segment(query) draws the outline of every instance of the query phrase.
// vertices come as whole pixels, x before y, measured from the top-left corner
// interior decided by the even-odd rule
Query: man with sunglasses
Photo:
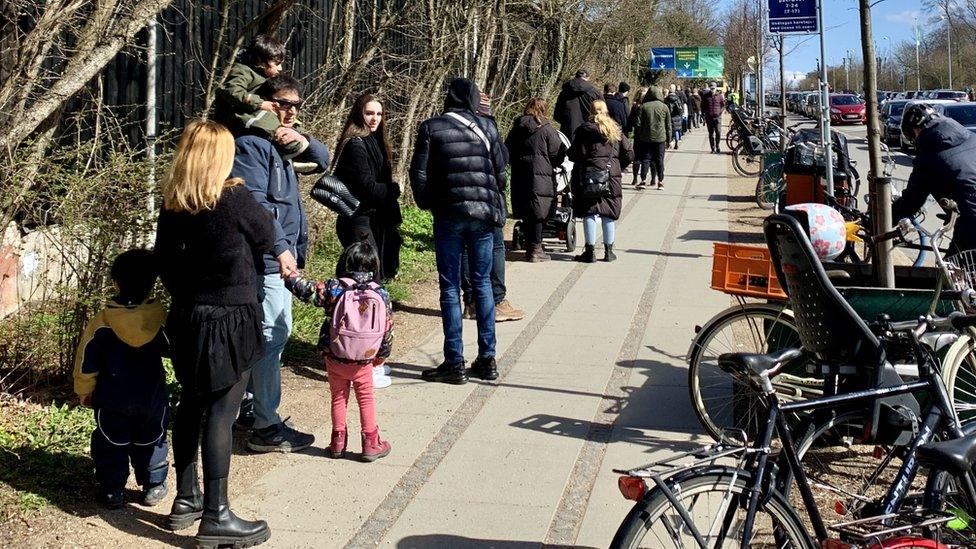
[[[292,161],[283,161],[275,145],[264,137],[253,135],[240,136],[235,140],[236,152],[232,176],[242,178],[253,197],[271,213],[275,220],[276,242],[273,253],[265,256],[258,286],[264,314],[265,355],[252,367],[248,390],[254,397],[245,401],[235,426],[239,429],[252,431],[247,445],[250,450],[258,452],[292,452],[306,448],[314,442],[314,436],[296,430],[282,420],[278,413],[281,397],[280,360],[292,327],[291,295],[283,280],[304,266],[308,241],[306,217],[300,199],[300,191],[295,165],[300,162],[311,167],[311,172],[325,172],[329,162],[329,154],[324,144],[296,129],[297,117],[302,104],[300,84],[289,75],[280,75],[268,80],[259,91],[261,98],[271,103],[281,124],[275,133],[276,142],[286,146],[297,143],[302,152]]]

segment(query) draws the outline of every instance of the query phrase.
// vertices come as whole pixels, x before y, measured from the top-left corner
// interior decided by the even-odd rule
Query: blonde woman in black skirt
[[[177,494],[168,520],[173,531],[188,527],[201,518],[196,545],[210,548],[224,545],[251,546],[270,539],[270,531],[264,521],[248,521],[237,518],[229,507],[227,495],[232,442],[232,428],[247,381],[251,364],[263,353],[262,310],[258,298],[254,258],[272,250],[275,240],[271,215],[254,200],[239,179],[229,179],[234,155],[234,139],[226,128],[211,121],[193,121],[184,129],[170,172],[162,183],[163,208],[159,215],[155,250],[163,283],[172,296],[172,306],[166,323],[174,369],[182,391],[175,417],[172,446],[177,477]],[[197,479],[197,450],[202,447],[203,492],[201,496]]]

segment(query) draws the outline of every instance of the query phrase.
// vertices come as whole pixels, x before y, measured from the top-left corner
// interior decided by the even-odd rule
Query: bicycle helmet
[[[826,261],[834,259],[844,251],[847,239],[847,233],[845,221],[841,214],[835,209],[823,204],[815,203],[802,203],[786,207],[785,210],[801,220],[801,224],[807,227],[810,241],[814,250],[821,261]],[[803,224],[803,215],[807,218]]]
[[[911,103],[904,109],[901,122],[901,131],[903,139],[910,143],[914,142],[915,136],[914,129],[921,128],[932,119],[940,116],[931,105],[924,103]]]

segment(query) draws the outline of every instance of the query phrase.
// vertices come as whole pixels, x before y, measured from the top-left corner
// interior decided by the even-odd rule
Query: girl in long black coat
[[[545,221],[552,215],[556,193],[554,169],[563,162],[567,149],[557,132],[545,117],[548,108],[544,99],[536,97],[530,100],[526,106],[523,115],[515,121],[506,139],[506,146],[509,152],[511,169],[511,197],[513,218],[522,219],[527,243],[526,260],[530,262],[545,261],[549,259],[542,246],[542,234]]]
[[[592,119],[577,130],[568,153],[569,159],[574,162],[573,179],[573,214],[584,220],[585,251],[575,260],[590,263],[595,262],[596,227],[598,216],[602,222],[605,251],[604,261],[612,261],[616,259],[612,249],[615,238],[615,222],[620,216],[622,201],[621,172],[633,161],[634,155],[632,146],[617,124],[610,118],[605,102],[594,101]],[[582,193],[585,174],[588,170],[598,171],[607,169],[609,162],[610,188],[608,193],[598,198],[586,197]]]
[[[338,148],[334,175],[346,184],[351,193],[361,202],[355,216],[350,218],[341,217],[337,220],[336,231],[341,244],[345,247],[362,240],[369,241],[378,255],[379,272],[373,274],[377,281],[395,278],[400,262],[399,256],[402,243],[399,227],[403,221],[398,200],[401,191],[399,185],[392,180],[391,155],[385,129],[383,106],[374,96],[367,94],[359,97],[353,106],[347,119]]]

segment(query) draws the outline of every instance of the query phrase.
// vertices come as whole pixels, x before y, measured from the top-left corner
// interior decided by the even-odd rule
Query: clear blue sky
[[[913,41],[913,16],[918,15],[924,33],[925,26],[934,24],[930,21],[932,15],[923,10],[920,0],[882,0],[872,8],[873,35],[878,51],[878,55],[885,56],[900,42]],[[861,59],[861,47],[859,17],[856,0],[823,0],[826,35],[827,60],[829,65],[840,65],[847,51],[851,49],[856,59]],[[820,55],[819,39],[814,36],[787,37],[787,56],[785,63],[788,84],[791,72],[802,74],[815,69]],[[884,35],[890,40],[883,40]],[[790,45],[798,45],[795,49]]]

